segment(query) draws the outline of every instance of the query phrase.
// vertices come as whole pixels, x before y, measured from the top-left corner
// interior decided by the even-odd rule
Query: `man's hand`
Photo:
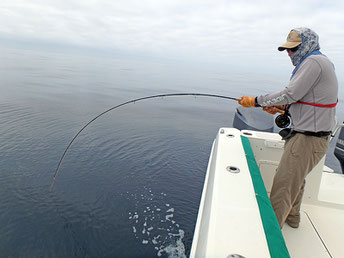
[[[243,96],[239,99],[238,98],[238,103],[244,107],[248,108],[251,107],[255,107],[255,97]]]
[[[283,114],[285,112],[284,110],[284,106],[282,105],[278,105],[280,106],[265,106],[264,105],[263,110],[273,115],[277,113],[278,112]]]

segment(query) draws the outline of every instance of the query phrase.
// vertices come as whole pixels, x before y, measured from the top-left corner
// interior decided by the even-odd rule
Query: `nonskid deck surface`
[[[302,204],[301,209],[301,220],[299,228],[296,229],[292,228],[285,224],[282,231],[288,249],[291,257],[344,257],[344,246],[342,242],[344,238],[344,209],[339,209],[317,205]],[[344,197],[343,193],[344,185],[343,175],[333,173],[323,172],[318,198],[320,201],[340,204],[344,204]]]
[[[299,228],[296,229],[292,228],[285,224],[282,231],[284,237],[291,257],[295,258],[312,257],[343,257],[344,251],[344,246],[342,242],[344,229],[344,221],[339,218],[344,218],[344,211],[330,208],[320,207],[309,205],[303,205],[301,212],[301,222]]]
[[[318,198],[321,201],[340,204],[344,205],[344,175],[342,174],[335,173],[331,172],[323,172],[322,174]]]

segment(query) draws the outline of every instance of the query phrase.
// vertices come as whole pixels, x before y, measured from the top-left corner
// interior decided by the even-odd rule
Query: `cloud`
[[[265,57],[282,59],[281,55],[275,55],[276,47],[284,41],[290,29],[294,27],[307,26],[312,28],[320,35],[321,45],[334,55],[342,55],[341,47],[344,37],[344,19],[342,13],[344,5],[341,1],[332,1],[328,3],[323,1],[287,1],[274,0],[262,1],[258,0],[244,1],[206,0],[163,0],[119,0],[115,1],[75,0],[56,1],[52,0],[2,0],[0,4],[0,34],[12,37],[31,38],[41,40],[46,40],[90,47],[122,49],[128,51],[145,51],[162,55],[199,57],[213,59],[224,59],[253,60],[257,63]]]

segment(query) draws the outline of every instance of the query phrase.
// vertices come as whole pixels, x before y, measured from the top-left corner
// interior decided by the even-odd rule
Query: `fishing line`
[[[210,94],[194,93],[173,93],[169,94],[165,94],[153,95],[139,98],[131,100],[125,102],[110,108],[107,110],[101,113],[92,119],[80,129],[77,133],[72,139],[64,151],[61,157],[55,172],[53,178],[52,182],[50,186],[50,190],[52,190],[61,165],[68,150],[72,144],[81,132],[89,125],[97,119],[107,113],[113,110],[128,104],[145,100],[149,99],[166,97],[179,96],[194,96],[209,97],[226,99],[238,101],[239,99],[232,97],[225,96],[221,95]]]

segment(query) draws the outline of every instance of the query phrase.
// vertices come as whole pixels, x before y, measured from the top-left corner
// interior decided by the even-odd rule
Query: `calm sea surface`
[[[220,94],[235,97],[276,91],[286,83],[287,78],[273,78],[251,73],[236,73],[225,67],[221,70],[167,63],[110,57],[95,57],[29,50],[9,49],[2,48],[0,54],[0,230],[0,257],[184,257],[189,255],[208,160],[212,143],[220,127],[230,127],[237,103],[228,100],[198,97],[176,97],[153,99],[124,106],[101,117],[80,134],[67,153],[57,177],[53,191],[48,190],[62,153],[77,131],[99,113],[128,100],[156,94],[186,92]],[[337,161],[333,156],[333,143],[327,158],[327,164],[336,170],[340,169]],[[338,110],[339,121],[344,118],[342,110]]]

